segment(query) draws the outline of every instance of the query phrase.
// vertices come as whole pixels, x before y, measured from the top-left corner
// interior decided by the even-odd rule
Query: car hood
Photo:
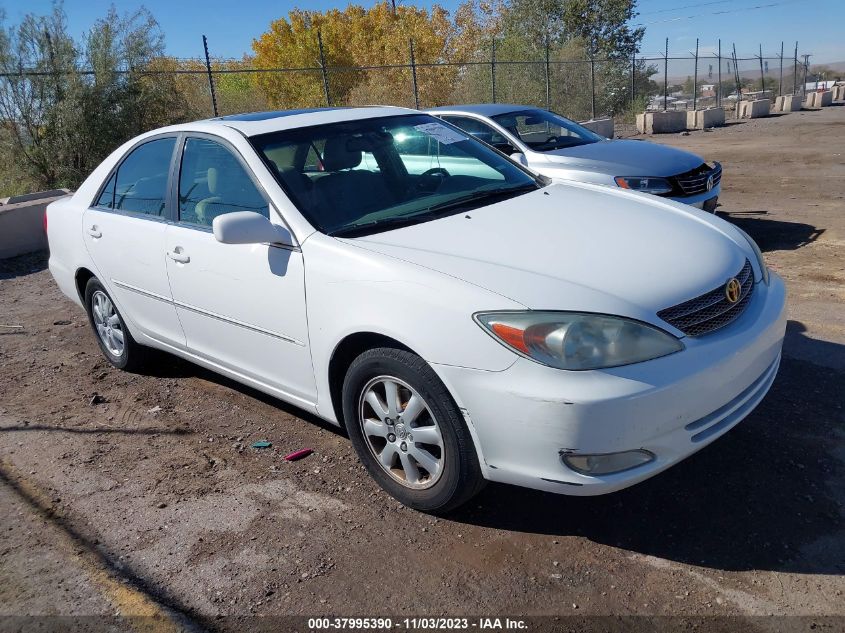
[[[490,290],[532,309],[575,310],[623,315],[658,324],[656,312],[715,289],[740,270],[746,258],[754,260],[746,241],[731,225],[719,219],[677,203],[663,201],[646,194],[618,191],[593,184],[556,184],[499,203],[432,221],[364,237],[341,239],[347,243],[422,266]],[[478,309],[497,309],[495,304]]]
[[[543,163],[558,164],[563,166],[603,172],[615,176],[670,176],[686,172],[699,166],[704,162],[702,158],[689,152],[666,146],[644,141],[628,140],[609,140],[540,153],[533,152],[529,161],[535,158]]]

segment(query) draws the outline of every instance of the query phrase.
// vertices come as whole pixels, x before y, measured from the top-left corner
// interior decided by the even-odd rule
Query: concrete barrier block
[[[757,100],[740,102],[740,107],[739,114],[740,118],[758,118],[770,115],[771,99],[759,99]]]
[[[687,122],[686,120],[687,129],[706,129],[724,125],[725,121],[725,112],[723,108],[707,108],[707,109],[688,111],[686,114]]]
[[[826,107],[832,105],[833,99],[833,94],[830,90],[817,93],[816,99],[817,107]]]
[[[784,95],[778,97],[774,108],[774,112],[789,112],[798,111],[802,108],[802,103],[800,95]]]
[[[832,97],[833,101],[841,101],[845,100],[845,85],[835,85],[832,89]]]
[[[674,133],[686,130],[686,111],[663,111],[661,112],[646,112],[637,116],[637,127],[640,132],[646,134]]]
[[[615,133],[614,120],[613,118],[603,118],[599,119],[593,119],[586,121],[580,122],[580,125],[602,136],[613,139]]]
[[[47,192],[42,192],[45,196],[39,197],[35,194],[10,198],[6,204],[0,205],[0,259],[16,256],[22,254],[44,249],[48,246],[46,236],[43,230],[43,216],[47,205],[69,193],[65,190],[55,190]]]

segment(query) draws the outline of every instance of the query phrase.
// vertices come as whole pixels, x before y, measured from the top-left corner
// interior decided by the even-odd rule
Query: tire
[[[132,372],[137,371],[142,368],[147,357],[147,348],[140,345],[135,341],[107,291],[97,278],[92,277],[88,282],[85,289],[85,306],[90,324],[96,340],[107,361],[116,368]],[[105,329],[108,333],[104,334],[102,325],[105,320],[111,324]],[[123,340],[120,345],[120,336]]]
[[[428,364],[418,356],[408,351],[392,348],[376,348],[363,353],[353,361],[345,376],[342,393],[344,423],[357,454],[369,473],[384,490],[408,507],[433,514],[447,513],[465,503],[479,492],[485,484],[472,439],[460,411],[446,388]],[[391,417],[389,393],[399,394],[392,400],[397,403]]]

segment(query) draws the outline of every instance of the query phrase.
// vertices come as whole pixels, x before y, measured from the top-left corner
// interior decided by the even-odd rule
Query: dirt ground
[[[803,615],[826,631],[844,628],[845,609],[845,107],[833,107],[652,140],[700,152],[725,166],[720,212],[758,239],[770,267],[786,278],[791,298],[783,364],[769,396],[749,418],[724,438],[658,477],[620,493],[597,498],[571,498],[492,484],[465,510],[440,520],[404,508],[381,491],[365,474],[344,434],[300,411],[182,361],[165,356],[152,374],[134,375],[114,370],[102,359],[83,313],[61,295],[49,275],[43,253],[0,262],[0,324],[0,341],[0,616],[135,615],[159,618],[137,622],[117,620],[116,629],[174,630],[171,626],[213,630],[250,630],[263,620],[250,616],[314,615],[403,616],[649,615],[654,616]],[[37,620],[0,618],[0,629],[27,629]],[[285,463],[280,456],[307,446],[315,453],[300,462]],[[250,448],[259,438],[273,441],[271,450]]]

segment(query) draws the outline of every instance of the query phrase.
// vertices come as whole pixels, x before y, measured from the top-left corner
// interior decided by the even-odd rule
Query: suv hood
[[[575,310],[621,315],[661,324],[655,313],[719,287],[740,270],[746,259],[755,261],[745,239],[727,222],[678,203],[666,202],[646,194],[633,193],[587,184],[556,184],[495,204],[429,222],[359,238],[341,238],[343,242],[422,266],[482,287],[532,309]],[[479,310],[495,310],[500,305],[479,306]]]
[[[609,140],[540,153],[532,151],[532,158],[536,158],[552,165],[557,164],[605,173],[615,176],[671,176],[683,173],[698,167],[704,162],[702,158],[689,152],[666,146],[644,141],[628,140]]]

